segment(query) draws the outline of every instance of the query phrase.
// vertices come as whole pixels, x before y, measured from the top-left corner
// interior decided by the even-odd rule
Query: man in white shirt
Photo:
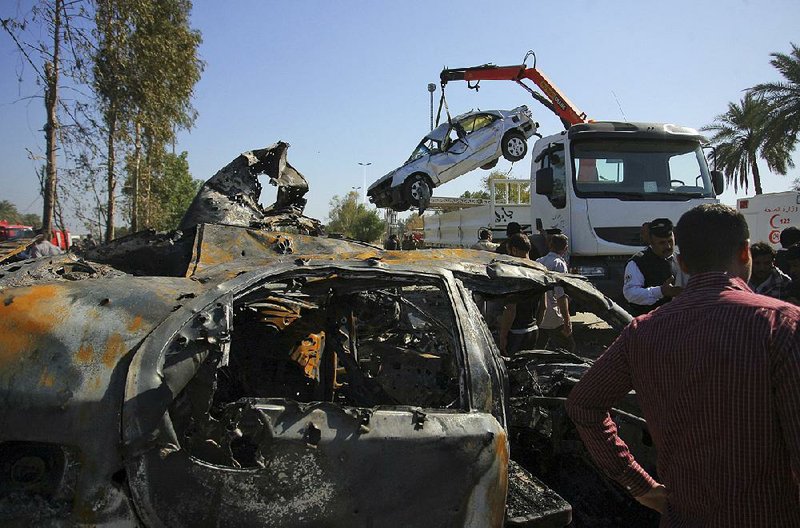
[[[479,231],[479,241],[471,247],[471,249],[482,250],[486,251],[495,252],[499,244],[492,242],[492,232],[484,228]]]
[[[678,267],[673,255],[675,243],[672,222],[666,218],[658,218],[647,224],[647,231],[648,247],[631,258],[626,266],[624,275],[623,294],[629,305],[629,312],[635,316],[644,314],[666,303],[682,291],[682,287],[675,285],[678,273]]]
[[[572,328],[569,310],[569,299],[561,286],[557,286],[552,290],[547,292],[544,296],[544,302],[540,303],[540,310],[539,335],[536,348],[564,349],[570,352],[574,352],[575,344],[572,334]],[[562,273],[567,273],[568,269],[564,256],[568,247],[568,239],[566,235],[560,234],[555,234],[550,236],[548,241],[549,253],[536,260],[549,270]]]

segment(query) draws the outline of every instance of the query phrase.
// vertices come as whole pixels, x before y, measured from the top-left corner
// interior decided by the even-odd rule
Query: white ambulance
[[[779,239],[781,231],[787,227],[794,226],[800,227],[800,191],[787,191],[783,192],[762,194],[747,198],[741,198],[737,200],[737,208],[745,217],[749,226],[751,243],[763,241],[768,243],[777,249],[781,248]]]

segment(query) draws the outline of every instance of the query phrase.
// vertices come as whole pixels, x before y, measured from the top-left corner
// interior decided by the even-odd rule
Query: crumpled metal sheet
[[[205,287],[201,283],[174,278],[138,278],[116,273],[101,279],[72,280],[50,277],[24,287],[3,287],[0,294],[0,441],[37,441],[78,448],[83,465],[78,477],[72,519],[79,523],[102,525],[133,516],[132,512],[124,513],[126,501],[123,489],[109,485],[111,475],[122,467],[119,423],[129,362],[140,342],[189,295],[194,296]],[[49,259],[40,259],[27,265],[35,268],[49,265]]]
[[[270,147],[244,152],[219,171],[205,183],[185,214],[179,226],[180,231],[205,223],[222,224],[246,227],[256,226],[273,227],[293,222],[297,223],[310,232],[321,232],[321,226],[318,221],[302,216],[306,201],[304,197],[308,190],[307,180],[285,159],[289,144],[280,140]],[[270,183],[278,187],[277,199],[273,205],[265,209],[258,203],[262,189],[257,177],[265,173],[270,179]]]
[[[54,256],[17,262],[0,266],[0,291],[9,288],[25,287],[47,282],[78,281],[100,277],[118,277],[126,274],[108,265],[88,262],[70,253]]]
[[[376,246],[360,242],[299,234],[269,231],[211,224],[204,224],[199,226],[187,275],[192,275],[211,268],[232,263],[238,260],[250,260],[248,266],[254,266],[252,259],[265,260],[286,260],[290,262],[308,255],[332,256],[357,253],[369,250],[379,250]]]

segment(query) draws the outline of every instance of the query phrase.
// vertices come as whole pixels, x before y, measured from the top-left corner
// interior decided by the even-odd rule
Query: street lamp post
[[[367,182],[366,178],[367,166],[371,165],[371,162],[358,162],[358,166],[359,165],[363,167],[363,187],[362,185],[363,193],[363,202],[365,206],[367,203]]]
[[[436,85],[433,83],[429,83],[427,87],[430,94],[430,129],[433,130],[434,126],[434,99],[433,95],[436,89]]]

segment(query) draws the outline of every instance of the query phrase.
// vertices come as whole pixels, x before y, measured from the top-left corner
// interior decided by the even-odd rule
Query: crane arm
[[[572,125],[587,122],[587,115],[582,112],[560,91],[550,79],[534,67],[526,67],[526,65],[498,66],[490,64],[465,68],[443,69],[439,77],[443,86],[450,81],[456,80],[473,81],[477,82],[483,80],[508,80],[515,81],[529,91],[537,100],[545,105],[559,117],[567,128]],[[523,83],[523,79],[529,79],[539,87],[545,95],[546,99]]]

